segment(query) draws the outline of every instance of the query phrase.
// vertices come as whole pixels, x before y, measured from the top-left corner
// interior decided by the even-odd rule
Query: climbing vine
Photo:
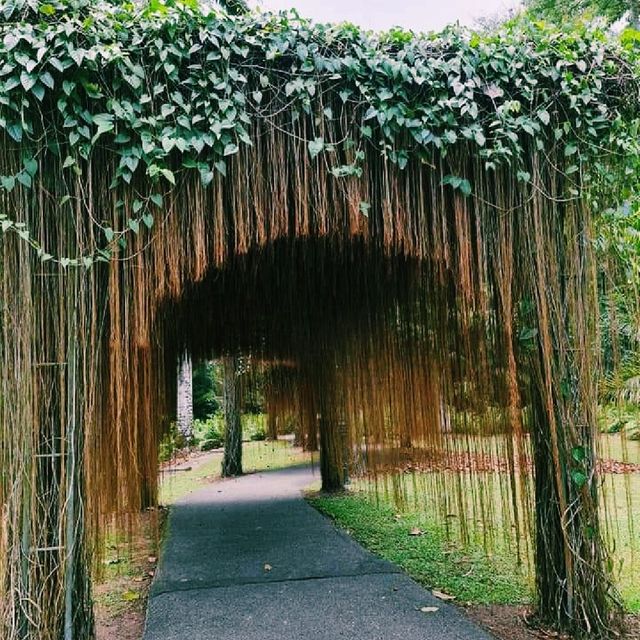
[[[626,111],[635,109],[632,59],[597,28],[582,27],[565,34],[539,23],[513,23],[495,35],[483,36],[452,28],[436,36],[414,34],[396,29],[378,36],[349,25],[315,25],[293,13],[232,15],[191,2],[114,3],[79,0],[14,0],[0,5],[0,123],[7,145],[19,145],[24,157],[21,166],[1,166],[0,187],[6,192],[30,189],[45,151],[60,158],[67,181],[79,178],[98,150],[107,149],[120,160],[112,186],[144,182],[130,212],[115,225],[111,220],[97,220],[99,241],[92,253],[80,256],[52,256],[13,211],[0,211],[1,230],[15,232],[38,250],[41,259],[89,267],[96,260],[109,261],[117,244],[126,249],[126,235],[152,228],[163,207],[163,192],[184,172],[197,171],[205,187],[219,174],[225,177],[229,160],[252,143],[252,127],[259,121],[276,127],[274,117],[285,112],[291,120],[308,119],[313,132],[306,143],[311,158],[324,159],[338,179],[360,174],[365,154],[381,154],[402,170],[413,156],[430,163],[434,149],[444,156],[454,145],[471,144],[490,171],[505,163],[517,167],[519,180],[530,181],[523,141],[531,137],[542,153],[548,144],[563,145],[568,175],[580,173],[583,183],[588,162],[612,150],[621,158],[637,157],[637,145]],[[474,187],[465,175],[448,175],[442,183],[470,195]],[[332,140],[330,124],[349,119],[351,138]],[[72,191],[58,202],[62,212],[75,206]],[[363,202],[360,209],[366,216],[369,203]]]

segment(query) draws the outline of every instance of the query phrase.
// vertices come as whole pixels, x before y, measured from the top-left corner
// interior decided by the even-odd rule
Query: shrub
[[[223,443],[221,438],[219,439],[207,439],[202,442],[200,446],[200,451],[210,451],[214,449],[221,448]]]
[[[188,445],[183,435],[178,431],[176,423],[172,422],[167,432],[162,439],[159,446],[159,462],[166,462],[172,458],[176,452]]]
[[[172,458],[175,451],[174,442],[164,439],[160,442],[158,455],[160,462],[166,462]]]
[[[221,424],[221,417],[217,415],[213,415],[205,420],[198,420],[194,421],[194,433],[197,439],[200,443],[200,449],[203,451],[209,451],[221,447],[223,443],[223,438]]]
[[[255,430],[250,436],[250,440],[253,441],[262,441],[266,440],[267,435],[265,430],[263,426],[258,426]]]
[[[243,437],[245,440],[256,441],[260,441],[265,440],[267,436],[266,429],[266,415],[261,413],[259,414],[243,414],[242,419]]]
[[[610,434],[614,434],[618,433],[624,429],[628,423],[624,420],[618,420],[614,422],[608,427],[608,433]]]
[[[222,434],[215,423],[212,421],[207,427],[204,436],[204,440],[215,440],[217,439],[222,440]]]

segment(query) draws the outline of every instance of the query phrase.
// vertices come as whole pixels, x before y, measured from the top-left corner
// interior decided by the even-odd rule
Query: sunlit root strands
[[[478,520],[490,527],[498,511],[506,529],[517,527],[520,559],[534,549],[540,619],[582,637],[605,638],[616,628],[618,608],[599,519],[600,482],[594,453],[598,364],[595,263],[591,244],[593,216],[582,193],[587,167],[576,170],[576,153],[605,163],[605,142],[635,110],[628,67],[599,35],[561,41],[568,57],[589,56],[571,72],[586,84],[562,86],[555,38],[530,26],[480,45],[453,31],[440,39],[377,40],[349,28],[312,27],[292,17],[201,15],[189,9],[170,9],[150,17],[113,10],[128,29],[106,30],[115,18],[100,4],[85,24],[86,6],[66,16],[73,45],[78,31],[94,48],[38,84],[37,96],[4,80],[2,98],[23,100],[24,131],[2,126],[0,205],[11,214],[0,242],[2,276],[0,550],[2,637],[11,640],[91,637],[89,559],[97,553],[105,524],[156,503],[158,442],[175,413],[176,364],[186,351],[194,358],[245,356],[269,369],[265,394],[274,422],[295,421],[300,444],[320,451],[325,490],[339,490],[346,476],[379,476],[416,467],[429,473],[424,489],[445,521],[456,504],[456,532],[465,540]],[[31,40],[16,38],[27,22],[54,29],[55,19],[31,16],[27,7],[0,29],[3,56],[12,61],[23,48],[38,58]],[[589,118],[595,134],[564,140],[554,130],[579,126],[565,105],[567,92],[581,93],[587,85],[592,93],[581,119]],[[179,42],[160,63],[157,41]],[[530,114],[518,129],[515,101]],[[536,93],[518,83],[526,75],[536,79]],[[14,122],[12,109],[1,102],[0,116]],[[515,57],[528,68],[504,66]]]

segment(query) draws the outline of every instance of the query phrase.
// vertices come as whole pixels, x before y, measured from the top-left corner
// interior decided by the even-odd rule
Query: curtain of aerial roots
[[[507,171],[488,172],[461,147],[444,159],[412,163],[401,172],[380,157],[366,161],[361,179],[336,180],[323,159],[311,161],[302,140],[312,135],[299,123],[294,136],[257,124],[252,147],[229,162],[228,174],[203,191],[196,177],[186,176],[165,197],[165,209],[151,236],[132,237],[112,262],[77,273],[40,260],[14,233],[2,241],[2,511],[0,545],[4,638],[56,639],[67,624],[80,639],[90,625],[85,558],[115,514],[122,523],[156,499],[157,441],[173,411],[176,362],[186,349],[195,357],[246,354],[287,371],[266,390],[276,413],[297,417],[301,443],[322,450],[325,487],[338,488],[347,472],[397,476],[397,472],[422,472],[412,491],[463,538],[504,539],[525,562],[532,530],[540,610],[547,620],[598,637],[610,625],[606,575],[598,521],[596,468],[594,462],[593,281],[588,216],[578,202],[565,202],[561,174],[531,151],[532,186],[525,186]],[[3,194],[2,207],[19,213],[50,253],[74,256],[101,239],[91,221],[106,220],[117,227],[145,184],[116,193],[108,188],[118,158],[96,154],[76,183],[64,182],[58,158],[39,155],[41,183],[29,194]],[[469,199],[440,184],[444,174],[468,176],[475,190]],[[585,472],[586,483],[572,482],[574,470]],[[21,162],[5,151],[2,164]],[[68,192],[74,197],[61,208],[58,203]],[[11,175],[17,167],[1,166],[1,173]],[[362,215],[360,203],[370,203],[369,215]]]

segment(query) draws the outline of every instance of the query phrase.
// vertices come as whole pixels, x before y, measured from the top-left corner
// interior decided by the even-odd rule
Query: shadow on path
[[[491,640],[491,636],[476,627],[456,608],[439,601],[392,564],[373,556],[303,501],[301,491],[316,479],[308,466],[257,474],[210,484],[178,502],[172,510],[163,555],[151,590],[144,640],[334,640],[340,638],[355,640]],[[436,612],[424,613],[419,608],[427,606],[439,607]]]

